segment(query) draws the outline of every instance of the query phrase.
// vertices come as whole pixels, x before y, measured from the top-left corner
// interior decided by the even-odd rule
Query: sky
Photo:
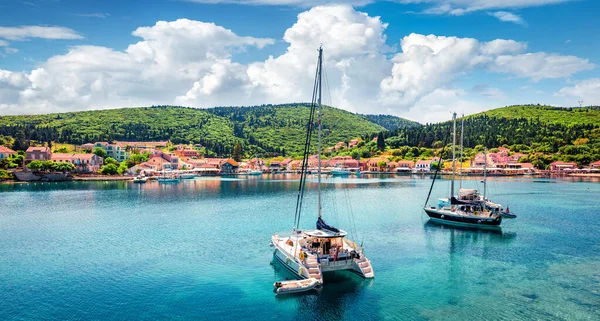
[[[244,106],[311,101],[318,46],[323,45],[325,74],[324,103],[350,111],[368,114],[390,114],[425,123],[448,120],[453,112],[468,114],[515,104],[546,104],[558,106],[600,105],[600,20],[596,16],[600,9],[600,1],[594,0],[302,0],[133,0],[129,1],[53,0],[1,0],[0,5],[0,115],[30,114],[157,105],[177,105],[203,108],[217,106]]]

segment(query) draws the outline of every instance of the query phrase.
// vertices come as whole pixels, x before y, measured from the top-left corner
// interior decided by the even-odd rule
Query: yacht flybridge
[[[274,257],[291,272],[300,278],[312,280],[305,285],[292,281],[277,282],[273,285],[277,288],[288,287],[293,288],[295,292],[313,289],[313,278],[320,286],[323,282],[323,273],[345,270],[352,271],[365,278],[374,278],[374,273],[370,261],[364,256],[362,247],[347,239],[347,232],[329,225],[323,220],[322,211],[321,178],[321,148],[322,130],[321,117],[322,113],[321,102],[321,82],[323,58],[323,48],[318,49],[319,54],[312,102],[310,108],[303,159],[301,166],[300,184],[298,193],[294,224],[290,235],[273,235],[271,243],[274,248]],[[318,136],[318,165],[317,169],[318,191],[317,216],[316,229],[300,230],[299,225],[308,171],[308,162],[313,131],[317,126]],[[315,111],[317,119],[315,123]],[[284,291],[279,293],[289,293]]]
[[[484,165],[484,179],[483,181],[484,191],[482,196],[476,189],[466,189],[462,188],[462,180],[458,195],[454,194],[455,183],[456,143],[456,112],[453,115],[453,143],[452,178],[449,198],[439,198],[437,207],[427,207],[429,196],[427,198],[424,210],[432,221],[450,225],[466,226],[484,229],[496,229],[500,227],[503,218],[516,218],[515,214],[509,212],[508,207],[505,211],[502,206],[491,202],[486,196],[486,170],[487,156]],[[435,182],[437,175],[437,170],[432,181],[432,187]],[[462,177],[462,162],[461,164],[461,179]],[[462,141],[461,143],[461,157],[462,155]]]

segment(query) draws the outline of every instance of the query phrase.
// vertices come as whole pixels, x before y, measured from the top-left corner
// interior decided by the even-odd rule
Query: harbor
[[[408,176],[357,178],[331,177],[323,180],[323,209],[330,225],[348,227],[348,217],[333,208],[349,198],[355,217],[357,235],[351,238],[364,242],[365,253],[372,262],[377,277],[366,280],[351,272],[326,273],[323,290],[283,296],[273,294],[274,282],[296,279],[274,256],[269,237],[274,231],[288,236],[300,176],[289,174],[252,177],[202,177],[173,184],[161,184],[154,181],[139,185],[125,181],[0,184],[0,195],[4,206],[0,214],[0,237],[3,254],[0,258],[0,291],[4,304],[0,305],[0,314],[25,319],[65,316],[84,319],[100,319],[109,310],[113,319],[160,319],[172,317],[212,319],[224,318],[243,319],[253,315],[265,320],[284,319],[445,319],[449,310],[458,319],[559,319],[593,319],[597,313],[597,284],[593,282],[600,266],[596,214],[600,184],[572,178],[488,177],[491,198],[519,213],[518,219],[504,221],[500,231],[481,231],[443,226],[429,222],[422,206],[431,184],[430,176]],[[434,186],[433,195],[446,195],[450,181],[443,176]],[[316,178],[308,178],[306,202],[316,202]],[[315,226],[314,214],[306,213],[300,226]],[[476,187],[480,182],[474,178],[462,184]],[[482,296],[495,304],[481,305]]]

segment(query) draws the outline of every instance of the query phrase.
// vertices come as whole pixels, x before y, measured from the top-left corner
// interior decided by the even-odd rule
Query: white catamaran
[[[374,274],[371,263],[363,254],[363,249],[353,242],[345,238],[347,234],[346,232],[326,224],[322,217],[321,174],[321,144],[322,132],[321,117],[322,113],[321,106],[321,81],[323,58],[323,51],[320,47],[312,102],[307,127],[307,131],[296,210],[294,225],[290,236],[273,235],[271,242],[274,247],[274,256],[285,267],[299,278],[308,279],[315,279],[319,284],[323,283],[323,273],[345,270],[352,271],[365,278],[373,278]],[[310,145],[314,126],[318,131],[318,166],[317,170],[318,190],[317,218],[316,229],[304,230],[299,229],[300,216],[302,209],[302,204],[308,169],[308,160],[310,152]],[[285,281],[276,283],[276,287],[286,286]],[[313,121],[317,110],[317,122]],[[289,286],[297,287],[301,285],[293,284]],[[313,288],[307,285],[306,290]]]

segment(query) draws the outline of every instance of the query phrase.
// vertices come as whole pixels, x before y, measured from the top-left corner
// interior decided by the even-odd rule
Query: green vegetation
[[[568,126],[570,125],[593,124],[600,125],[600,107],[584,107],[566,108],[537,105],[519,105],[517,106],[512,106],[490,110],[482,113],[473,115],[468,117],[476,117],[484,115],[494,118],[521,119],[537,120],[542,123],[554,123]]]
[[[118,169],[117,165],[113,164],[108,164],[101,167],[99,171],[102,175],[114,175],[118,173]]]
[[[518,152],[537,155],[535,163],[539,160],[541,168],[554,160],[574,161],[581,165],[585,165],[596,160],[600,159],[600,108],[595,107],[575,108],[561,108],[542,106],[513,106],[494,110],[466,117],[465,121],[464,134],[465,155],[471,157],[483,150],[484,146],[491,148],[503,146],[508,148],[513,152]],[[423,148],[440,147],[451,143],[452,121],[429,125],[399,129],[383,133],[386,139],[386,144],[388,148],[406,151],[411,148]],[[450,149],[446,148],[442,157],[446,159],[450,158]],[[534,161],[525,157],[524,161]]]
[[[76,169],[74,165],[68,162],[54,162],[49,160],[45,161],[35,160],[27,164],[27,168],[35,172],[45,171],[43,172],[51,171],[70,172]]]
[[[400,128],[420,126],[419,123],[402,118],[396,116],[380,114],[378,115],[360,115],[369,121],[373,123],[377,124],[383,127],[388,130],[394,130]]]
[[[100,157],[105,158],[107,154],[105,150],[100,147],[95,147],[92,153]]]
[[[122,140],[127,141],[144,141],[171,140],[174,144],[183,143],[201,144],[205,146],[207,155],[231,156],[236,143],[240,144],[246,156],[273,156],[299,153],[303,146],[306,124],[309,108],[301,104],[273,106],[269,105],[253,107],[222,107],[207,109],[199,109],[167,106],[132,108],[23,116],[0,116],[0,135],[15,137],[14,145],[18,145],[20,150],[32,140],[42,143],[58,142],[76,144],[100,141]],[[323,115],[324,139],[324,146],[332,145],[338,142],[379,132],[385,129],[369,121],[362,116],[330,107],[324,107]]]

